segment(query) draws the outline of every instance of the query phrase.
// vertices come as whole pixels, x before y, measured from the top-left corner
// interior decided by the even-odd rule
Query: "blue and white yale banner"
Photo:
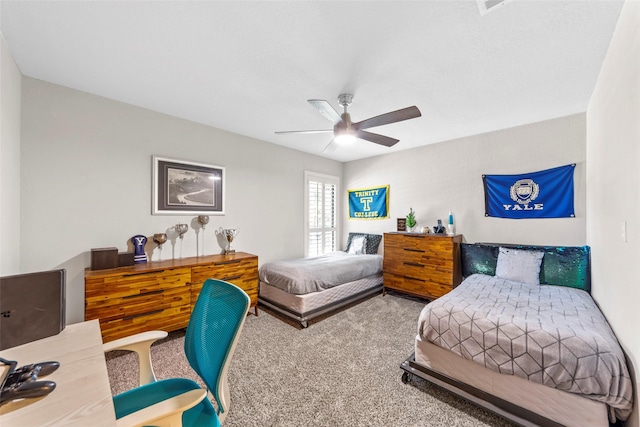
[[[389,185],[385,186],[365,189],[348,190],[349,206],[349,218],[358,219],[379,219],[388,218],[388,199]]]
[[[575,164],[572,164],[542,171],[518,175],[483,175],[485,198],[485,216],[516,219],[575,217],[574,204],[574,186],[573,179]]]

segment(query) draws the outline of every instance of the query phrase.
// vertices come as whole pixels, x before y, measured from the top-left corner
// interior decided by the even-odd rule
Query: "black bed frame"
[[[523,427],[562,427],[563,425],[493,395],[421,365],[415,362],[415,354],[413,354],[399,366],[403,371],[401,380],[405,384],[409,383],[412,376],[415,375],[447,390],[470,402],[482,407],[487,410],[505,418]]]

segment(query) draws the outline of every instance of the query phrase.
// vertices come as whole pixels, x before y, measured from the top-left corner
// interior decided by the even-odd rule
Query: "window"
[[[339,178],[332,176],[305,171],[305,256],[316,256],[337,250],[338,224],[338,208]]]

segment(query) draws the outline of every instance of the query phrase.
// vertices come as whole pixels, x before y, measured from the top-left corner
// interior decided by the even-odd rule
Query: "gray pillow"
[[[545,252],[520,250],[500,247],[497,262],[495,276],[504,279],[525,283],[539,285],[540,267]]]

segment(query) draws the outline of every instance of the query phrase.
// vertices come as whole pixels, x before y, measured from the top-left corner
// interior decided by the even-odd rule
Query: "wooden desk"
[[[116,422],[106,364],[102,346],[102,340],[98,321],[94,320],[67,326],[60,334],[12,348],[0,352],[0,357],[18,362],[18,366],[45,361],[60,361],[60,369],[42,379],[56,382],[56,389],[46,397],[10,402],[0,407],[0,427],[53,426],[81,426],[85,427],[114,426]]]

